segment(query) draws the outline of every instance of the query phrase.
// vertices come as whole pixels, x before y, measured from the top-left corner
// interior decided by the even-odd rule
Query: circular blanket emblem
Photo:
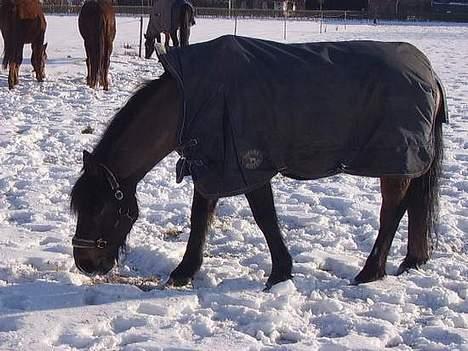
[[[260,166],[263,161],[263,156],[260,150],[252,149],[252,150],[248,150],[242,157],[242,164],[244,168],[251,170],[256,169]]]

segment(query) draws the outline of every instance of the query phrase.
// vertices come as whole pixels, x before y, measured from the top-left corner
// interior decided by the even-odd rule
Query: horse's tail
[[[4,39],[4,48],[2,65],[4,69],[7,69],[9,63],[13,61],[15,57],[16,27],[16,14],[17,10],[15,2],[13,1],[4,0],[1,5],[0,12],[0,28],[2,32]]]
[[[424,222],[426,231],[425,236],[427,244],[427,257],[430,257],[433,246],[433,237],[435,236],[437,242],[438,237],[437,226],[439,215],[439,184],[442,171],[442,165],[444,153],[442,124],[448,122],[448,115],[445,92],[444,88],[439,78],[436,75],[437,94],[433,130],[433,150],[434,156],[431,164],[427,172],[421,176],[411,181],[410,202],[417,203],[422,213],[425,214]]]

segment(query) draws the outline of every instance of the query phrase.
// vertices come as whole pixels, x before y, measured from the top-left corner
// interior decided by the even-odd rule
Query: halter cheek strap
[[[104,249],[110,246],[108,241],[102,238],[103,237],[93,240],[79,238],[75,235],[72,239],[72,245],[74,248],[93,249],[95,248],[100,249]],[[107,180],[114,194],[115,199],[119,201],[123,200],[124,194],[116,177],[110,169],[104,164],[100,163],[99,166],[102,167],[105,173],[106,180]],[[134,218],[130,215],[129,208],[125,211],[120,206],[118,210],[118,215],[126,217],[133,222]]]
[[[114,197],[119,201],[120,201],[124,198],[124,194],[120,189],[120,185],[118,181],[117,182],[117,178],[109,168],[105,165],[101,163],[100,162],[99,166],[102,167],[105,172],[106,179],[108,182],[111,188],[114,193]]]

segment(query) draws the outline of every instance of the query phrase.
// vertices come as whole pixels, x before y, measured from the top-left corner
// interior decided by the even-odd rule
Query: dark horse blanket
[[[151,8],[150,18],[147,29],[147,34],[153,37],[158,33],[166,32],[168,33],[173,32],[177,30],[180,24],[180,12],[183,5],[186,5],[192,8],[192,14],[193,12],[193,7],[192,3],[188,0],[154,0],[152,10]],[[191,25],[196,24],[192,16]]]
[[[224,36],[214,40],[171,51],[159,57],[167,72],[176,78],[183,98],[184,114],[179,130],[179,152],[183,155],[177,166],[178,182],[186,175],[191,175],[198,191],[206,197],[220,197],[248,192],[263,184],[278,173],[297,179],[313,179],[341,173],[375,177],[394,175],[418,176],[427,170],[433,157],[432,128],[435,111],[435,95],[438,83],[427,57],[410,44],[364,41],[287,44],[235,36]]]

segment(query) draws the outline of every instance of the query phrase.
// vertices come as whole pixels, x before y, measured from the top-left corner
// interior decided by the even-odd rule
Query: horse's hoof
[[[409,270],[414,269],[418,270],[421,266],[427,262],[427,259],[418,259],[410,257],[406,257],[402,262],[399,267],[396,273],[397,276],[409,271]]]
[[[269,291],[274,285],[284,281],[286,281],[290,279],[293,279],[293,276],[289,273],[279,275],[275,274],[270,275],[270,276],[265,285],[265,288],[262,290],[265,292],[269,292]]]
[[[377,271],[372,271],[363,269],[350,283],[350,285],[357,285],[371,282],[382,279],[386,275],[385,271],[381,272]]]
[[[165,282],[165,286],[170,287],[181,287],[189,285],[192,281],[192,278],[190,277],[170,277],[166,283]]]

